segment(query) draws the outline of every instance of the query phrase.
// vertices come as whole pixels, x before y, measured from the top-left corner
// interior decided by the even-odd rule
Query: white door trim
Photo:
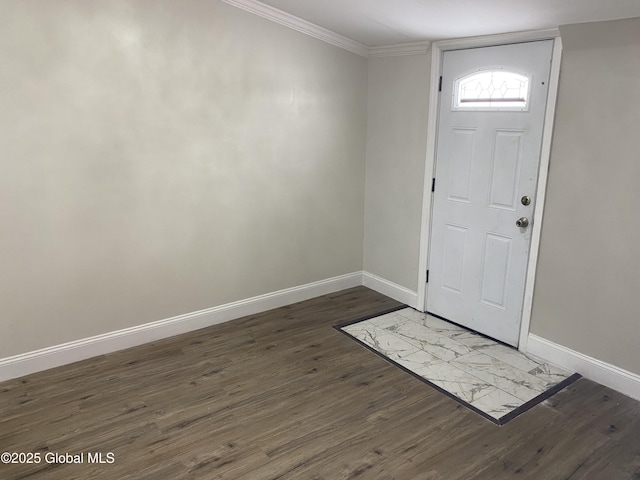
[[[542,144],[538,185],[537,189],[530,252],[527,268],[527,273],[519,342],[519,349],[526,352],[530,324],[535,278],[540,242],[541,229],[544,207],[550,156],[552,135],[559,81],[562,44],[558,29],[531,31],[434,42],[431,46],[431,67],[426,155],[418,275],[417,303],[420,310],[426,311],[428,288],[425,277],[428,265],[431,230],[432,199],[431,186],[435,171],[436,144],[438,125],[439,98],[438,89],[444,52],[450,50],[492,46],[531,41],[553,39],[554,44]]]
[[[541,231],[551,151],[552,135],[555,116],[556,101],[558,92],[562,46],[562,39],[558,36],[554,40],[547,105],[543,130],[543,138],[536,196],[537,200],[534,211],[534,220],[532,230],[532,235],[525,287],[525,291],[519,343],[519,350],[527,352],[532,309],[535,280],[540,245]]]

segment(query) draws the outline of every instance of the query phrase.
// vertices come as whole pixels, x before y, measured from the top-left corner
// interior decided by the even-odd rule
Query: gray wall
[[[155,1],[5,0],[0,3],[0,287],[3,311],[0,326],[0,358],[44,347],[190,312],[362,269],[366,124],[367,60],[215,0]]]
[[[364,258],[364,270],[414,291],[417,289],[419,248],[426,148],[429,90],[430,64],[431,52],[426,55],[419,55],[373,58],[369,62],[368,120],[367,129],[366,192]]]
[[[640,148],[638,142],[640,126],[640,19],[565,26],[560,29],[564,47],[545,213],[534,297],[531,331],[535,334],[588,355],[640,374],[640,357],[638,346],[640,335],[640,223],[637,218],[640,201]]]
[[[0,274],[3,315],[0,324],[0,358],[363,269],[411,290],[416,290],[428,103],[430,55],[378,58],[367,60],[219,2],[202,0],[140,2],[124,0],[106,2],[7,0],[0,3]],[[561,27],[564,55],[531,329],[537,335],[640,374],[637,341],[640,335],[640,230],[635,214],[640,201],[637,131],[640,124],[640,19]]]

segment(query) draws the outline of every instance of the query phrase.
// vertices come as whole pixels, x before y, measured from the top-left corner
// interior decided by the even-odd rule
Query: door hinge
[[[431,191],[434,192],[435,192],[435,185],[436,179],[434,178],[432,178],[432,182]]]
[[[441,92],[442,90],[442,86],[443,78],[441,75],[439,78],[439,84],[438,91]]]
[[[427,270],[426,273],[426,283],[430,282],[429,281],[429,270]]]

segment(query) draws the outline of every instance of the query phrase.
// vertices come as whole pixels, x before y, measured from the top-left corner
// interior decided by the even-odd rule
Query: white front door
[[[509,45],[445,52],[443,61],[434,191],[427,310],[432,313],[514,346],[518,344],[532,226],[553,43],[549,40]]]

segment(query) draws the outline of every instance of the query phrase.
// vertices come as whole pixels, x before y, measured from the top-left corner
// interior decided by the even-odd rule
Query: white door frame
[[[527,351],[527,343],[530,325],[534,287],[539,248],[551,148],[552,135],[559,81],[562,44],[558,29],[542,30],[485,36],[435,42],[431,45],[431,67],[426,157],[419,258],[417,300],[417,309],[426,312],[428,289],[426,274],[428,267],[431,226],[432,200],[431,187],[435,172],[436,144],[439,116],[439,94],[438,90],[444,51],[483,47],[550,39],[554,41],[547,102],[544,123],[536,202],[533,217],[532,236],[528,263],[518,350]]]

